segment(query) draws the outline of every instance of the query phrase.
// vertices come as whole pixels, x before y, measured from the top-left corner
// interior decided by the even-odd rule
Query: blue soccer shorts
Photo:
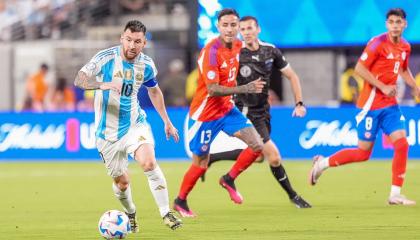
[[[245,117],[235,106],[234,108],[223,117],[213,121],[203,122],[189,119],[188,124],[188,133],[189,145],[191,152],[199,156],[205,155],[209,154],[211,144],[219,132],[222,131],[231,136],[236,132],[242,129],[253,126],[250,120]]]
[[[405,119],[400,109],[397,105],[392,106],[381,109],[366,111],[368,112],[362,110],[356,117],[357,124],[358,138],[360,140],[372,142],[376,139],[379,128],[387,135],[389,135],[395,131],[400,130],[406,130]]]

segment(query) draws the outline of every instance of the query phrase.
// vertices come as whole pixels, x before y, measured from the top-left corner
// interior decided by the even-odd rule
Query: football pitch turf
[[[233,162],[219,162],[210,168],[205,184],[199,181],[189,197],[189,205],[199,216],[194,219],[183,219],[184,227],[173,231],[163,225],[149,190],[147,180],[135,163],[130,164],[133,194],[140,222],[140,233],[129,235],[127,239],[238,239],[242,240],[249,239],[381,239],[420,239],[420,206],[387,206],[386,201],[390,187],[391,169],[391,161],[374,161],[328,170],[315,188],[307,185],[307,174],[311,165],[311,161],[286,161],[285,166],[294,187],[307,200],[313,205],[313,209],[296,209],[288,200],[286,195],[272,176],[266,163],[255,164],[237,179],[236,184],[245,199],[243,205],[236,205],[230,200],[226,191],[219,186],[218,180],[227,170]],[[97,229],[98,219],[108,209],[122,209],[112,193],[111,180],[106,174],[103,164],[99,162],[38,162],[0,163],[0,239],[101,239]],[[183,175],[190,163],[183,162],[159,162],[168,181],[171,204],[178,191]],[[420,161],[411,160],[408,164],[406,181],[403,193],[415,200],[420,201]]]

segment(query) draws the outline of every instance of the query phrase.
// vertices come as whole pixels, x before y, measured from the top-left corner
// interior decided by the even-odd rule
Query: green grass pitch
[[[311,165],[311,161],[286,161],[285,166],[293,185],[298,192],[313,205],[313,209],[296,209],[288,200],[286,195],[272,176],[266,163],[255,164],[237,179],[237,186],[244,197],[244,204],[236,205],[231,202],[226,191],[218,185],[218,179],[230,166],[233,162],[222,162],[216,164],[208,171],[206,183],[198,182],[189,199],[190,206],[199,216],[195,219],[184,219],[184,226],[174,232],[163,225],[149,190],[146,178],[135,163],[131,163],[132,188],[141,228],[139,233],[130,235],[127,239],[195,239],[199,240],[228,239],[249,240],[262,239],[321,239],[325,240],[360,239],[375,239],[379,240],[392,239],[420,239],[420,206],[405,207],[401,206],[387,206],[386,201],[390,187],[391,161],[375,161],[350,165],[328,170],[321,178],[318,186],[312,187],[307,184],[307,174]],[[110,209],[122,209],[113,195],[110,178],[106,175],[104,166],[99,162],[73,163],[68,162],[54,163],[40,162],[0,163],[0,239],[101,239],[97,229],[98,220],[102,213]],[[160,162],[168,182],[171,202],[178,191],[182,177],[190,162]],[[410,161],[408,165],[407,177],[403,194],[420,202],[420,161]]]

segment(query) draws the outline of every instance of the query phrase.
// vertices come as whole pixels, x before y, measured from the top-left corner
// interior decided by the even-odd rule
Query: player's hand
[[[118,92],[120,95],[122,87],[122,83],[112,82],[105,82],[101,84],[100,87],[101,90],[112,90]]]
[[[250,93],[261,93],[266,83],[265,81],[261,80],[261,78],[259,78],[247,84],[247,92]]]
[[[305,106],[301,105],[299,105],[295,107],[293,112],[292,115],[294,117],[304,117],[306,114],[306,110]]]
[[[176,143],[177,142],[179,141],[179,136],[178,131],[173,125],[171,122],[167,122],[166,124],[165,122],[165,129],[166,139],[169,140],[171,135],[174,139]]]
[[[413,90],[413,96],[419,98],[420,98],[420,87],[418,86],[416,86]]]
[[[391,97],[395,96],[397,92],[397,88],[396,85],[384,85],[381,90],[386,96]]]

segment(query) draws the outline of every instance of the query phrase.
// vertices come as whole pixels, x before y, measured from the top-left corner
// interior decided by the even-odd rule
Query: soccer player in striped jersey
[[[330,167],[337,167],[344,164],[367,161],[371,154],[378,130],[381,129],[391,139],[394,149],[394,154],[392,166],[392,184],[388,203],[394,205],[414,205],[416,202],[401,195],[401,189],[405,177],[409,146],[406,138],[405,119],[401,112],[396,100],[396,82],[399,74],[412,89],[415,96],[420,96],[420,91],[408,66],[411,48],[408,42],[402,38],[402,33],[407,26],[406,13],[402,8],[389,9],[386,15],[386,26],[388,32],[375,37],[370,40],[356,65],[355,70],[364,80],[364,86],[358,100],[357,105],[361,110],[356,117],[358,136],[358,147],[339,151],[329,157],[315,156],[312,168],[309,175],[309,183],[314,186],[323,172]]]
[[[172,229],[180,227],[182,223],[170,210],[167,185],[165,178],[155,159],[154,140],[150,127],[146,120],[146,114],[140,107],[137,98],[137,93],[142,84],[146,86],[151,100],[163,121],[167,140],[171,135],[177,143],[179,139],[177,130],[171,122],[166,111],[163,96],[156,79],[157,72],[153,60],[141,52],[146,43],[146,28],[140,21],[132,20],[127,23],[121,36],[120,45],[99,52],[80,70],[75,80],[75,85],[86,90],[95,90],[94,106],[95,110],[96,145],[109,174],[113,179],[112,189],[124,208],[130,220],[132,232],[139,232],[136,214],[136,207],[133,202],[128,171],[128,158],[129,154],[139,163],[148,179],[150,189],[152,193],[164,223]]]
[[[261,152],[263,144],[259,135],[251,123],[234,105],[232,99],[232,94],[239,93],[261,93],[265,83],[260,78],[245,85],[236,86],[236,77],[239,65],[239,53],[243,44],[237,37],[239,26],[239,14],[233,9],[222,9],[218,15],[218,28],[220,35],[208,43],[202,50],[198,58],[199,76],[197,90],[190,107],[188,129],[189,146],[192,153],[192,164],[184,176],[178,196],[174,202],[174,209],[185,217],[192,217],[196,215],[188,208],[187,197],[201,175],[205,173],[209,159],[209,152],[211,144],[217,134],[221,131],[241,139],[248,145],[241,153],[229,172],[220,178],[219,182],[221,186],[227,190],[232,200],[238,204],[242,203],[242,197],[235,187],[234,180],[255,161]]]

